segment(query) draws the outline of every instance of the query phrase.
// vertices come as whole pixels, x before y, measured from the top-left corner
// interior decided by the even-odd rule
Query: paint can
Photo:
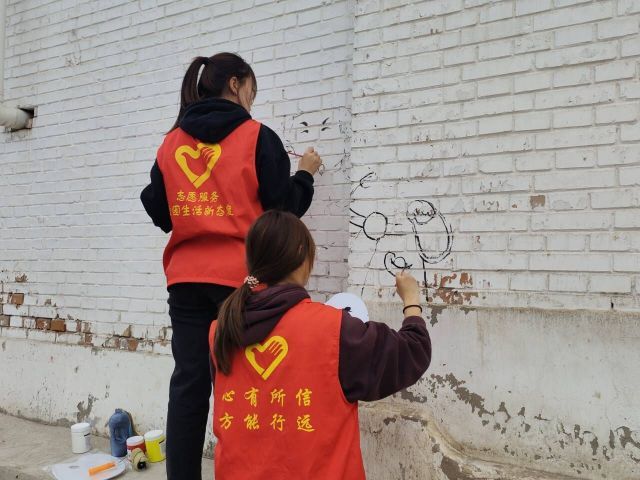
[[[91,427],[89,423],[84,422],[82,423],[78,423],[71,426],[71,436],[72,452],[80,454],[81,453],[85,453],[91,450]]]
[[[150,462],[159,462],[164,460],[166,456],[166,445],[164,432],[161,430],[153,430],[144,434],[144,441],[145,439],[147,457]]]
[[[144,437],[140,436],[134,436],[126,439],[126,446],[129,460],[131,460],[132,451],[137,448],[141,449],[144,452],[146,452],[146,447]]]

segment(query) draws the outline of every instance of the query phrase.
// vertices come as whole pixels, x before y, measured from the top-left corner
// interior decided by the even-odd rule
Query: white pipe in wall
[[[25,128],[28,124],[31,117],[27,112],[18,108],[0,104],[0,126],[8,127],[15,130]],[[5,36],[6,8],[6,0],[0,0],[0,98],[4,101],[4,69],[6,34]]]
[[[14,130],[21,129],[26,127],[31,117],[27,112],[18,108],[5,106],[6,105],[0,105],[0,126],[8,127]]]

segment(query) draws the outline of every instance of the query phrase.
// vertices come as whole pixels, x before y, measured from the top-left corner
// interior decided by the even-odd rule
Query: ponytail
[[[231,361],[233,352],[241,345],[241,341],[243,329],[243,312],[245,303],[251,292],[249,285],[245,283],[233,292],[224,302],[219,310],[218,323],[215,334],[214,345],[214,355],[216,362],[216,367],[222,374],[229,375],[231,368]]]
[[[220,308],[213,349],[217,370],[226,375],[230,374],[233,355],[238,348],[243,347],[244,311],[247,300],[252,293],[251,288],[261,284],[269,286],[276,284],[286,278],[306,261],[311,269],[315,256],[315,243],[312,236],[303,222],[291,213],[275,210],[269,210],[260,216],[251,226],[246,236],[246,262],[247,270],[250,274],[246,281],[227,298]]]
[[[200,68],[204,65],[206,65],[209,59],[207,57],[199,56],[194,58],[187,70],[182,82],[180,98],[180,107],[178,116],[170,131],[172,131],[178,127],[181,120],[188,105],[192,103],[197,102],[200,98],[198,90],[198,79]]]
[[[178,128],[188,106],[206,98],[221,97],[228,88],[229,81],[233,76],[243,83],[247,78],[252,78],[255,89],[257,87],[256,78],[251,66],[238,55],[231,53],[219,53],[211,57],[198,56],[193,59],[186,72],[182,83],[180,98],[180,108],[178,116],[170,131]],[[205,66],[200,75],[200,69]]]

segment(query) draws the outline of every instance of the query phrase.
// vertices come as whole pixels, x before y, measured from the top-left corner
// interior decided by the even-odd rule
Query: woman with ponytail
[[[316,480],[360,480],[365,478],[359,442],[358,401],[371,401],[381,399],[417,382],[428,367],[431,357],[431,342],[422,313],[418,283],[406,271],[396,275],[397,293],[404,303],[402,328],[396,332],[384,323],[372,321],[365,323],[346,312],[311,300],[305,288],[313,266],[315,247],[312,237],[302,221],[290,213],[272,210],[265,213],[251,226],[246,239],[246,261],[249,274],[242,285],[226,299],[210,329],[209,342],[214,371],[214,398],[213,429],[218,441],[215,448],[215,480],[295,479]]]
[[[170,384],[167,424],[167,475],[169,480],[200,480],[202,454],[211,387],[207,336],[212,319],[217,317],[219,304],[237,287],[241,285],[246,275],[244,241],[250,225],[266,209],[282,209],[301,217],[310,206],[313,194],[313,177],[322,162],[313,148],[308,148],[300,160],[296,174],[290,177],[290,159],[281,141],[271,129],[252,119],[250,111],[257,92],[257,81],[252,69],[240,56],[230,53],[220,53],[210,57],[196,57],[189,66],[182,83],[178,117],[159,148],[151,173],[151,183],[142,191],[141,200],[154,224],[171,235],[163,255],[163,262],[169,293],[169,312],[172,328],[172,349],[175,365]]]

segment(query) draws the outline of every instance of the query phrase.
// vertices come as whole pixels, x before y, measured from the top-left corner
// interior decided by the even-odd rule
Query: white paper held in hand
[[[358,318],[366,323],[369,319],[367,307],[361,298],[354,294],[345,292],[341,292],[331,297],[325,304],[339,309],[346,310],[354,317]]]

